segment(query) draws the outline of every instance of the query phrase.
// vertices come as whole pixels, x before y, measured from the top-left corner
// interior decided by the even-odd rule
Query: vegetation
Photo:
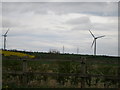
[[[119,66],[118,65],[118,57],[99,56],[83,55],[68,54],[50,53],[46,53],[30,52],[18,51],[14,51],[14,52],[18,53],[23,53],[23,54],[35,56],[35,58],[27,60],[27,70],[25,71],[29,72],[24,75],[20,74],[9,74],[3,73],[3,87],[6,88],[10,88],[8,87],[15,88],[27,87],[46,88],[81,88],[81,87],[83,80],[79,75],[74,76],[64,75],[60,75],[61,74],[78,74],[83,75],[81,74],[92,75],[107,75],[118,76],[118,70]],[[111,88],[115,88],[118,87],[118,80],[114,78],[100,77],[85,77],[84,79],[86,89],[87,88],[104,88],[106,85],[107,83],[107,87]],[[17,57],[15,58],[10,56],[7,56],[3,54],[3,62],[2,60],[3,68],[2,67],[4,73],[4,71],[10,72],[9,71],[15,72],[20,71],[20,73],[23,69],[23,62],[21,57]],[[53,75],[37,74],[36,74],[37,72],[42,73],[55,73],[59,75]]]
[[[35,58],[35,56],[34,55],[30,55],[23,53],[10,51],[0,50],[0,54],[1,54],[5,56],[13,56],[22,57]]]

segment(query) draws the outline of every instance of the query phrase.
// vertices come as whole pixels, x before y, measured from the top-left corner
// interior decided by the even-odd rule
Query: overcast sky
[[[97,54],[100,55],[108,55],[117,56],[118,54],[118,9],[117,2],[34,2],[36,3],[30,2],[3,2],[2,5],[2,25],[3,29],[2,30],[2,34],[4,34],[7,30],[9,27],[10,31],[8,32],[7,43],[7,49],[29,50],[30,51],[40,51],[40,52],[44,51],[48,52],[51,49],[56,49],[60,51],[62,54],[62,49],[64,44],[65,52],[68,53],[77,53],[77,48],[79,48],[79,54],[93,54],[93,48],[91,48],[91,43],[92,45],[93,38],[90,33],[89,30],[90,28],[93,33],[96,36],[106,35],[105,37],[97,39]]]

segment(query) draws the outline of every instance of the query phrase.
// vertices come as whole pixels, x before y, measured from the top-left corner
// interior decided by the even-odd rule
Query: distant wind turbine
[[[64,45],[63,47],[63,55],[64,53]]]
[[[94,43],[94,55],[96,55],[96,40],[99,38],[105,37],[105,35],[101,36],[95,37],[93,33],[89,30],[89,31],[93,37],[94,39],[91,46],[92,48]]]
[[[77,48],[77,55],[79,52],[79,48]]]
[[[9,30],[9,28],[4,35],[2,35],[4,38],[4,51],[6,48],[6,42],[7,34]]]

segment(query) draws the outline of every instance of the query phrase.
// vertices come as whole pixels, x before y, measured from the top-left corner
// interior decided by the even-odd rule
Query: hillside
[[[80,60],[83,59],[83,58],[87,60],[87,62],[91,62],[92,64],[92,62],[97,63],[101,63],[99,62],[104,63],[104,62],[108,63],[117,64],[118,62],[119,57],[105,56],[98,56],[88,55],[74,54],[66,54],[54,53],[50,53],[38,52],[34,52],[20,51],[14,50],[11,50],[7,51],[2,51],[3,56],[3,59],[17,59],[24,58],[26,56],[30,57],[28,58],[30,59],[45,60],[74,60],[72,61],[76,60]],[[13,54],[9,55],[10,51],[12,53]],[[3,54],[4,53],[6,52],[6,54]],[[24,57],[22,57],[23,55]]]
[[[18,58],[31,58],[31,59],[36,57],[34,55],[30,55],[25,53],[13,51],[4,50],[0,50],[0,54],[2,54],[3,58],[6,57],[12,58],[11,59],[15,57]]]

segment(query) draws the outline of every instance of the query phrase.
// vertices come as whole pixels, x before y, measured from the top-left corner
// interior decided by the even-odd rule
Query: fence
[[[28,83],[28,79],[27,77],[31,75],[35,75],[47,77],[51,76],[54,77],[65,77],[63,76],[71,78],[72,77],[79,77],[80,79],[80,88],[86,88],[86,83],[90,84],[89,85],[89,89],[90,87],[91,82],[92,84],[91,79],[93,78],[97,78],[97,79],[101,78],[105,80],[112,81],[115,83],[116,83],[117,88],[119,88],[120,86],[120,77],[117,75],[106,75],[94,74],[96,75],[90,74],[85,73],[87,72],[86,65],[86,58],[82,58],[82,59],[78,61],[77,60],[75,60],[81,64],[81,73],[55,73],[51,72],[53,73],[49,72],[31,72],[27,70],[27,66],[28,68],[27,64],[29,61],[29,60],[24,59],[23,61],[22,68],[23,66],[23,71],[3,71],[3,75],[7,74],[10,75],[15,75],[13,76],[18,75],[19,75],[23,78],[21,78],[22,80],[22,84],[23,82],[24,87],[27,87]],[[105,81],[103,86],[105,87],[103,88],[109,88],[109,82]],[[34,60],[35,62],[36,61],[38,60]],[[33,61],[33,60],[30,60],[31,61]],[[74,80],[76,80],[75,78]],[[88,89],[88,86],[87,87]]]

